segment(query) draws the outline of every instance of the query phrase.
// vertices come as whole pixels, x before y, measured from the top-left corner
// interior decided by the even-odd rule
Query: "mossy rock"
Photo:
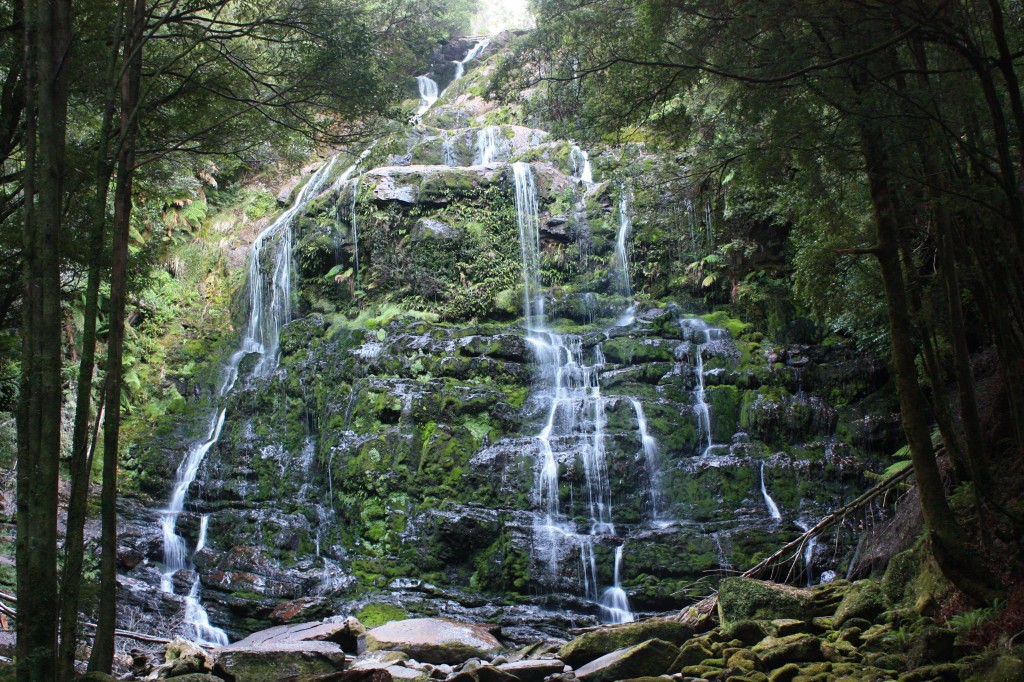
[[[800,618],[805,617],[814,611],[814,597],[809,591],[780,584],[746,578],[735,577],[723,579],[719,585],[718,606],[720,620],[724,625],[741,620],[770,620],[780,618]]]
[[[836,610],[833,621],[834,628],[839,628],[847,621],[854,618],[862,618],[871,622],[886,610],[885,594],[881,584],[873,580],[863,580],[852,584],[843,598]]]
[[[577,679],[593,682],[610,682],[635,678],[660,675],[668,670],[677,654],[678,650],[675,644],[659,639],[653,639],[636,645],[611,652],[575,670]]]
[[[739,639],[745,646],[750,646],[759,642],[768,635],[765,625],[761,622],[754,620],[742,620],[731,623],[723,629],[723,634],[730,639]]]
[[[963,666],[959,664],[949,663],[922,667],[903,674],[898,678],[899,682],[958,682],[961,678],[960,673]]]
[[[817,637],[803,634],[796,634],[780,638],[768,637],[751,649],[760,657],[766,669],[771,670],[787,663],[812,663],[822,661],[823,657],[821,642]]]
[[[962,671],[961,677],[967,682],[1012,682],[1024,679],[1024,660],[1013,655],[992,655],[981,659],[966,666]]]
[[[605,628],[587,633],[571,641],[561,648],[559,655],[562,660],[575,668],[617,650],[629,647],[653,639],[658,639],[678,645],[687,641],[693,634],[693,629],[689,626],[675,621],[659,620],[646,621]]]

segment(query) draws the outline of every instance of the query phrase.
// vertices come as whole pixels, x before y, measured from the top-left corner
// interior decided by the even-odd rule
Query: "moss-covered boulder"
[[[738,577],[723,579],[719,585],[718,602],[719,615],[723,624],[728,624],[740,620],[769,620],[779,618],[807,618],[815,609],[815,599],[810,591],[781,584]]]
[[[767,670],[773,669],[788,663],[805,663],[822,661],[823,657],[820,639],[814,636],[802,634],[797,634],[779,638],[769,637],[753,647],[752,651],[758,655]]]
[[[571,666],[578,667],[616,650],[624,649],[649,640],[657,639],[679,645],[685,642],[692,636],[693,630],[690,626],[674,621],[654,619],[641,622],[603,628],[583,635],[567,643],[559,652],[560,658]]]
[[[674,644],[658,639],[654,639],[634,646],[611,652],[575,670],[577,679],[593,682],[609,682],[651,676],[657,676],[667,672],[679,651]]]
[[[881,585],[877,582],[872,580],[862,580],[851,585],[836,610],[833,620],[834,627],[839,628],[847,621],[854,618],[862,618],[871,622],[886,609],[885,595]]]

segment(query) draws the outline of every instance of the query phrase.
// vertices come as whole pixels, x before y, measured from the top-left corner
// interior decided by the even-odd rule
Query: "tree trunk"
[[[984,573],[962,541],[963,532],[948,504],[930,438],[931,419],[925,397],[917,380],[916,354],[903,274],[899,256],[898,223],[889,180],[888,164],[882,147],[884,136],[878,126],[866,120],[861,121],[861,144],[875,217],[877,240],[876,254],[880,265],[886,300],[891,339],[893,373],[900,405],[903,428],[907,438],[925,522],[934,555],[944,575],[968,596],[982,602],[990,601],[998,595],[994,584]]]
[[[111,58],[107,82],[111,84],[104,106],[95,155],[95,190],[92,209],[92,222],[89,237],[89,263],[86,290],[82,344],[77,390],[76,415],[72,440],[72,456],[70,465],[71,491],[68,505],[63,578],[61,586],[61,613],[58,675],[62,680],[74,677],[74,661],[78,638],[78,617],[80,602],[84,547],[84,534],[90,475],[90,427],[93,398],[93,376],[95,368],[96,330],[98,311],[98,295],[105,257],[104,246],[108,192],[113,165],[108,157],[113,124],[117,76],[125,4],[122,0],[118,5],[117,17],[114,25]]]
[[[129,35],[125,50],[127,66],[121,80],[121,130],[114,204],[113,242],[110,284],[110,327],[107,353],[106,376],[102,502],[101,520],[100,605],[89,671],[110,673],[113,659],[116,624],[117,470],[123,377],[123,356],[130,228],[132,208],[132,189],[135,167],[135,146],[141,73],[141,41],[143,36],[146,4],[144,0],[135,0]]]
[[[19,682],[50,682],[55,679],[58,612],[57,573],[57,495],[61,428],[62,381],[60,278],[59,247],[62,223],[67,103],[67,62],[71,33],[71,0],[25,1],[26,142],[25,201],[23,232],[24,285],[21,394],[18,407],[17,574],[18,593],[27,600],[23,617],[18,620],[17,675]]]

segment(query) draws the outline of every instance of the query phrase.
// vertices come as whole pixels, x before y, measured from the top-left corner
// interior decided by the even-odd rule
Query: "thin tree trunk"
[[[933,553],[944,575],[967,595],[982,602],[989,601],[998,595],[996,589],[962,542],[963,532],[948,504],[930,438],[931,419],[925,398],[917,379],[916,354],[903,274],[899,256],[898,223],[888,176],[888,167],[882,147],[883,134],[878,127],[865,120],[861,124],[861,147],[864,155],[871,199],[874,210],[877,239],[876,253],[880,265],[886,299],[891,339],[893,373],[900,405],[902,422],[920,495],[922,510]]]
[[[90,671],[111,673],[116,625],[117,473],[123,377],[123,355],[130,229],[132,206],[132,189],[135,167],[135,145],[141,72],[141,39],[143,35],[146,5],[145,0],[135,0],[130,31],[125,52],[128,56],[128,67],[123,74],[121,86],[121,135],[114,203],[113,243],[110,285],[110,331],[108,336],[106,408],[104,427],[104,455],[101,522],[100,605],[93,648],[89,663]]]
[[[89,239],[89,262],[84,315],[81,356],[77,389],[76,412],[72,442],[72,456],[70,465],[71,483],[64,554],[64,570],[61,591],[61,609],[59,659],[59,675],[62,680],[74,677],[74,663],[78,637],[78,618],[81,590],[81,576],[84,558],[84,534],[90,474],[90,421],[93,398],[93,379],[95,360],[99,289],[103,267],[108,191],[112,165],[108,157],[113,124],[117,77],[124,11],[123,0],[118,5],[117,19],[113,28],[113,44],[107,82],[110,87],[104,106],[95,155],[95,191],[92,209],[92,221]]]
[[[50,681],[55,679],[58,611],[57,574],[57,493],[60,445],[62,385],[60,274],[59,248],[62,220],[67,104],[67,62],[71,33],[71,0],[25,0],[26,91],[27,95],[25,218],[23,225],[23,256],[25,261],[24,324],[22,339],[22,392],[18,413],[18,509],[17,578],[19,593],[28,597],[27,618],[18,619],[17,676],[20,682]]]

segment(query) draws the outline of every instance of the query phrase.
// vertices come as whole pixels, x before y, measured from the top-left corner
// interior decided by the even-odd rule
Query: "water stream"
[[[602,620],[607,623],[618,624],[633,622],[634,617],[631,611],[627,595],[621,587],[621,569],[623,553],[623,545],[619,545],[615,548],[614,571],[614,581],[612,587],[607,588],[600,601]]]
[[[618,208],[619,214],[619,228],[616,243],[616,256],[618,268],[621,274],[622,285],[622,291],[627,301],[627,308],[616,323],[617,326],[626,326],[632,324],[635,320],[635,305],[632,291],[627,250],[627,243],[632,227],[632,223],[629,208],[629,192],[623,187]],[[589,160],[586,168],[589,173]]]
[[[594,543],[616,535],[606,447],[607,431],[606,404],[617,399],[602,397],[600,380],[606,361],[599,343],[586,348],[581,336],[557,333],[549,328],[545,316],[545,295],[539,277],[540,248],[538,204],[532,169],[529,164],[519,162],[512,165],[516,191],[515,201],[522,260],[523,306],[527,339],[538,366],[537,394],[547,410],[543,425],[535,437],[539,447],[534,484],[535,513],[533,546],[539,563],[547,565],[550,579],[557,580],[561,561],[575,549],[580,559],[580,582],[584,596],[597,601],[599,593]],[[583,500],[589,526],[582,528],[560,507],[559,464],[575,461],[583,465]],[[611,622],[624,622],[632,617],[621,582],[621,549],[618,545],[615,584],[600,597],[602,618]],[[638,428],[652,482],[658,480],[656,442],[647,430],[646,419],[639,401],[630,399],[638,420]],[[652,519],[660,506],[659,493],[652,491]]]
[[[500,127],[492,125],[482,129],[477,133],[476,146],[476,153],[475,164],[479,165],[492,163],[498,160],[500,149]]]
[[[712,327],[699,318],[684,318],[679,321],[685,339],[690,342],[691,356],[695,380],[694,397],[694,411],[697,421],[699,432],[704,441],[702,457],[706,457],[714,447],[710,416],[710,408],[706,401],[704,359],[704,352],[708,345],[718,341],[725,341],[728,337],[728,333],[723,329]]]
[[[765,480],[764,469],[764,462],[762,462],[760,468],[760,480],[761,490],[763,497],[771,518],[777,521],[782,520],[782,515],[777,505],[768,492]]]
[[[161,527],[164,549],[164,563],[160,586],[165,593],[174,594],[174,576],[184,570],[190,574],[190,587],[185,597],[184,623],[191,628],[193,637],[201,644],[226,645],[229,639],[223,630],[212,625],[199,599],[200,578],[193,561],[193,556],[205,546],[208,518],[202,516],[198,541],[192,553],[188,553],[184,538],[177,534],[177,522],[184,509],[188,492],[206,455],[219,440],[226,416],[225,398],[234,389],[241,360],[250,353],[258,353],[259,357],[253,369],[253,377],[264,377],[273,372],[279,360],[280,330],[291,318],[291,264],[292,226],[295,218],[322,189],[336,162],[335,156],[317,170],[297,195],[292,205],[258,236],[253,245],[249,271],[249,303],[248,322],[238,350],[231,356],[224,369],[224,378],[217,395],[220,405],[212,414],[207,436],[190,448],[176,472],[176,479],[168,505],[161,513]]]
[[[419,119],[439,98],[438,83],[426,75],[416,76],[419,91],[420,105],[415,114],[415,119]]]

